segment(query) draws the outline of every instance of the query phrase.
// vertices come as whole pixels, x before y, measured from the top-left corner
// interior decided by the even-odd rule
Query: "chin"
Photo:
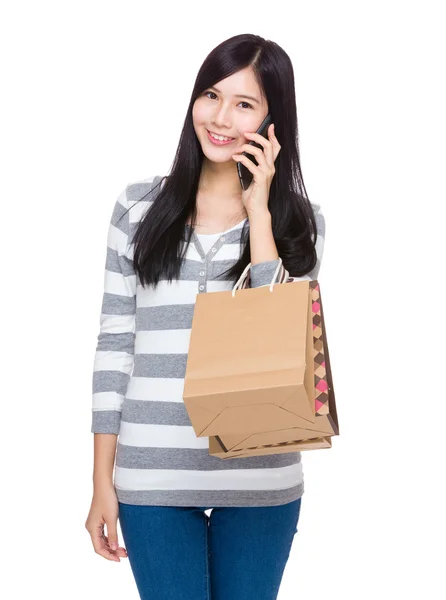
[[[227,158],[229,157],[215,156],[210,155],[204,151],[204,155],[206,159],[210,162],[217,164],[223,164],[233,163],[235,167],[236,163],[232,158],[233,157]]]

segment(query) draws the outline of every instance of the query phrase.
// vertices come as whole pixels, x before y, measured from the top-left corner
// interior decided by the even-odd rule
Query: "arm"
[[[315,266],[312,271],[302,277],[302,279],[306,279],[313,280],[318,279],[324,248],[325,236],[325,219],[320,206],[321,205],[313,204],[313,208],[316,222],[317,231],[316,248],[317,258],[317,262]]]
[[[111,434],[94,433],[94,455],[93,478],[93,485],[94,491],[103,489],[109,486],[113,488],[113,471],[116,452],[117,440],[117,435]]]
[[[250,286],[252,288],[270,284],[274,273],[277,267],[279,257],[272,231],[271,214],[268,209],[263,213],[249,214],[250,232],[250,251],[251,255]]]
[[[108,230],[106,261],[104,279],[104,288],[100,321],[100,330],[94,360],[92,383],[92,409],[91,430],[94,434],[94,482],[111,481],[118,433],[119,434],[122,405],[133,366],[135,330],[136,296],[136,279],[128,247],[129,239],[129,217],[126,190],[123,190],[116,201]]]
[[[271,221],[271,215],[268,210],[266,214],[250,215],[250,235],[251,263],[250,276],[251,280],[250,287],[258,287],[270,284],[279,261],[279,258],[272,232]],[[325,219],[319,205],[313,204],[317,230],[316,248],[317,256],[317,262],[313,270],[298,279],[305,279],[312,280],[317,279],[319,272],[324,248],[325,232]],[[280,269],[275,282],[280,281],[282,274]]]

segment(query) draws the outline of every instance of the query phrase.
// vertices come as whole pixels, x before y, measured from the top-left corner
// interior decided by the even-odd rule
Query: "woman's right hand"
[[[89,514],[85,523],[86,528],[90,534],[95,552],[100,555],[109,560],[120,562],[120,557],[127,558],[127,552],[125,548],[118,546],[117,523],[119,512],[118,501],[115,490],[112,484],[108,484],[99,488],[95,488]],[[107,536],[104,532],[104,525],[107,525]]]

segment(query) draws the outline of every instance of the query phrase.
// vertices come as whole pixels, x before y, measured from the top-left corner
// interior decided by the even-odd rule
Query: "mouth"
[[[225,136],[218,136],[220,137],[224,137],[224,139],[218,139],[212,136],[216,135],[218,134],[211,134],[211,132],[210,131],[206,129],[208,137],[209,140],[216,145],[223,146],[223,145],[227,145],[235,141],[235,138],[229,138],[229,139]]]

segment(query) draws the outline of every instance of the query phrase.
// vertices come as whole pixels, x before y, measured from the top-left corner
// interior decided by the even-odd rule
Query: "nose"
[[[212,122],[219,131],[223,129],[231,130],[231,122],[228,109],[222,106],[214,115]]]

